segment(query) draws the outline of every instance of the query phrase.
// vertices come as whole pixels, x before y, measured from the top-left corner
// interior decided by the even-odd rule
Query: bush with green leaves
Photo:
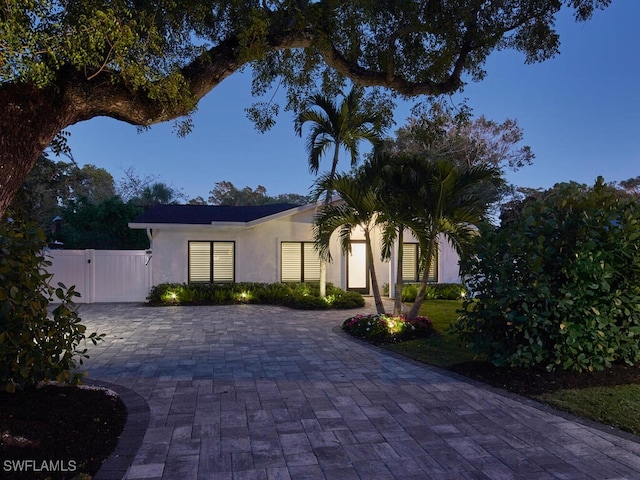
[[[49,284],[51,275],[44,270],[52,264],[46,260],[44,252],[45,236],[34,224],[26,225],[14,220],[0,220],[0,388],[12,392],[19,388],[34,386],[43,381],[53,381],[76,384],[81,380],[81,373],[73,373],[73,369],[87,357],[86,340],[96,343],[103,338],[95,332],[86,336],[86,327],[82,325],[72,299],[79,295],[73,287],[67,288],[60,283],[56,288]],[[49,313],[48,306],[54,298],[60,303]]]
[[[463,285],[458,283],[434,283],[427,286],[425,297],[427,299],[458,300],[467,296],[468,292],[467,288]],[[420,285],[416,283],[404,283],[402,291],[402,301],[405,303],[411,303],[415,301]],[[383,290],[385,295],[389,295],[389,285],[385,283]]]
[[[487,354],[493,364],[530,367],[540,365],[548,369],[601,370],[615,363],[637,364],[640,360],[640,201],[636,198],[623,196],[599,178],[592,188],[573,183],[558,185],[535,199],[526,201],[498,227],[483,226],[475,246],[475,256],[462,258],[461,267],[476,298],[466,303],[466,311],[455,327],[477,354]]]
[[[458,300],[467,296],[468,292],[465,286],[461,284],[449,283],[443,283],[441,284],[431,284],[427,286],[425,297],[427,299]],[[403,286],[402,295],[402,301],[406,303],[414,302],[420,286],[419,284],[407,284]]]
[[[280,305],[293,308],[313,310],[358,308],[364,306],[364,298],[357,292],[345,291],[328,283],[326,290],[326,296],[323,300],[319,295],[319,285],[314,283],[274,283],[270,284],[246,282],[238,283],[212,284],[160,284],[153,287],[147,299],[151,305],[175,305],[196,304],[217,305],[246,303]]]

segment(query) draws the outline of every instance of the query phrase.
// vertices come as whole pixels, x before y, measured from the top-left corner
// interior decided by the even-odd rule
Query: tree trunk
[[[372,290],[373,290],[374,301],[376,306],[376,310],[378,314],[385,314],[384,306],[380,292],[376,273],[374,264],[374,260],[369,230],[367,227],[365,230],[365,238],[367,261],[369,269]]]
[[[319,294],[321,299],[326,297],[326,270],[327,262],[321,258],[320,265]],[[336,147],[334,151],[334,156],[332,164],[332,168],[330,172],[330,179],[333,180],[337,167],[339,156],[339,145],[340,144],[336,143]],[[331,198],[333,193],[333,189],[328,189],[325,197],[324,206],[328,206],[331,202]]]
[[[24,86],[0,86],[0,219],[4,214],[16,192],[21,188],[28,173],[43,152],[61,130],[75,121],[52,89],[40,89]]]
[[[320,273],[319,284],[319,294],[320,298],[325,298],[326,296],[326,268],[327,262],[323,259],[321,259],[320,262],[319,269],[320,267],[319,275]]]
[[[431,266],[436,245],[436,236],[431,236],[427,253],[425,269],[422,277],[419,291],[408,315],[408,319],[412,320],[416,318],[426,295],[426,290],[428,283],[429,273]]]
[[[402,301],[403,279],[403,236],[404,228],[401,224],[398,231],[398,252],[395,287],[394,304],[393,315],[397,317],[402,314]]]

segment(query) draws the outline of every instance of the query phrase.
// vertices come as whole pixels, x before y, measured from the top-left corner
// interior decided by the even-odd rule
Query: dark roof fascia
[[[318,202],[300,206],[295,206],[260,217],[252,219],[247,221],[215,220],[209,223],[202,223],[170,221],[133,221],[128,224],[129,228],[136,229],[156,228],[173,229],[193,228],[214,226],[218,227],[241,228],[249,228],[264,223],[289,216],[312,209],[318,208]]]

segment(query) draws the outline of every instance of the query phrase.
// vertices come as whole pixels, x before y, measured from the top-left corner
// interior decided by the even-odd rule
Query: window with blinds
[[[421,282],[423,272],[420,268],[420,251],[419,244],[415,243],[403,243],[403,282]],[[437,272],[438,258],[437,251],[433,258],[429,273],[428,282],[438,282],[438,277]]]
[[[320,279],[320,260],[312,242],[281,242],[281,282],[318,282]]]
[[[234,242],[213,242],[213,283],[234,282]]]
[[[234,270],[235,242],[201,241],[190,241],[188,245],[188,281],[191,283],[201,282],[202,283],[217,283],[234,282]]]

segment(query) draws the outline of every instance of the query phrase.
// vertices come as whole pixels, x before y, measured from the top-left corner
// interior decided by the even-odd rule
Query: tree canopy
[[[182,117],[193,112],[199,99],[230,75],[248,65],[254,72],[253,94],[265,94],[274,83],[287,89],[288,107],[298,110],[300,101],[322,84],[325,92],[335,92],[343,86],[345,77],[362,86],[380,86],[403,95],[436,95],[458,91],[465,81],[483,79],[485,60],[492,51],[508,48],[523,52],[527,62],[542,61],[558,53],[559,39],[554,29],[555,16],[563,5],[573,9],[577,20],[587,20],[596,8],[605,8],[612,0],[527,0],[427,2],[414,0],[380,1],[290,0],[159,1],[89,0],[70,2],[58,0],[7,0],[0,7],[0,214],[4,211],[40,154],[65,127],[100,115],[143,126]],[[271,113],[275,107],[267,102],[262,110]]]
[[[535,156],[529,146],[521,146],[524,134],[516,119],[507,119],[501,123],[488,119],[483,115],[474,119],[471,109],[464,103],[454,106],[440,100],[417,104],[406,124],[397,130],[395,138],[385,140],[384,149],[394,152],[425,154],[434,158],[447,159],[462,167],[469,167],[483,164],[501,168],[508,167],[514,171],[531,164]]]
[[[270,196],[266,194],[267,190],[264,186],[259,185],[254,189],[248,186],[238,189],[231,181],[221,181],[215,183],[214,187],[209,193],[208,203],[212,205],[233,206],[237,206],[241,205],[246,206],[260,205],[282,203],[289,203],[299,205],[303,205],[310,202],[310,197],[297,194],[280,194],[276,196]],[[189,203],[196,204],[206,204],[200,196],[198,199],[192,199]]]
[[[34,222],[41,228],[47,230],[52,224],[54,217],[59,216],[70,202],[77,202],[81,199],[87,202],[99,203],[115,196],[114,180],[111,174],[104,169],[89,164],[79,167],[75,162],[55,161],[44,153],[37,161],[14,198],[10,208],[12,215]]]

